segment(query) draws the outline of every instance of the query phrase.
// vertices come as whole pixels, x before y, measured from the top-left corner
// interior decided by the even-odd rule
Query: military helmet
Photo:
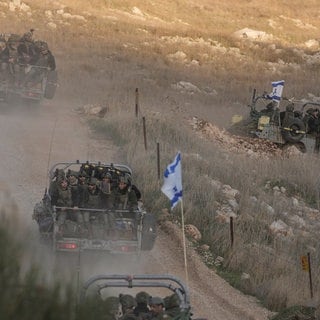
[[[132,308],[136,306],[137,305],[135,300],[134,297],[128,294],[120,294],[119,296],[119,300],[122,307],[124,309]]]
[[[30,42],[34,41],[33,40],[32,37],[33,39],[33,33],[31,31],[24,33],[24,35],[22,36],[22,40]]]
[[[112,175],[108,172],[104,172],[106,173],[103,173],[102,178],[105,178],[112,179]]]
[[[127,181],[127,184],[131,184],[132,179],[130,174],[129,173],[125,173],[125,175],[124,175]]]
[[[179,307],[180,305],[180,303],[178,295],[175,293],[171,295],[164,298],[164,305],[166,310],[176,307]]]
[[[40,49],[41,51],[46,50],[50,49],[48,48],[48,44],[44,41],[42,41],[40,45]]]
[[[68,170],[67,175],[67,177],[74,176],[74,177],[78,177],[79,175],[80,174],[76,171],[72,170]]]
[[[88,176],[86,171],[85,170],[81,170],[78,174],[79,177],[87,177]]]
[[[90,185],[100,186],[99,185],[99,180],[96,178],[92,177],[92,179],[91,177],[88,183]]]
[[[119,182],[126,183],[124,184],[130,185],[131,183],[131,176],[127,173],[123,174],[125,175],[119,177]]]
[[[148,304],[149,302],[150,296],[147,292],[143,291],[137,293],[135,299],[136,297],[136,302],[139,303],[144,303]]]
[[[162,298],[158,297],[153,297],[150,299],[150,303],[148,304],[153,305],[164,305],[164,300]]]

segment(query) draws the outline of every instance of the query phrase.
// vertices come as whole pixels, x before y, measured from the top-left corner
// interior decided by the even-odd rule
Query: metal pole
[[[160,146],[158,141],[157,143],[157,166],[158,180],[160,180]]]
[[[234,232],[233,221],[233,217],[230,217],[230,234],[231,244],[231,248],[233,247],[234,241]]]
[[[135,90],[135,113],[136,117],[138,117],[139,109],[139,92],[137,87]]]
[[[143,122],[143,130],[144,142],[145,150],[147,150],[147,143],[146,130],[146,126],[145,117],[142,118]]]
[[[313,287],[312,280],[311,265],[311,259],[309,251],[307,254],[308,260],[308,266],[309,278],[310,290],[311,300],[313,297]]]

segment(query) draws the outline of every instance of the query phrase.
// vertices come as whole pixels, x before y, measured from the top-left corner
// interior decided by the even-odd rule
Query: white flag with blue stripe
[[[181,199],[182,201],[182,185],[181,162],[181,156],[180,152],[179,152],[172,163],[168,165],[164,173],[164,183],[161,189],[161,190],[170,200],[171,204],[171,208],[172,210]]]
[[[272,100],[278,103],[279,104],[281,99],[285,80],[281,80],[281,81],[272,82],[272,86],[273,88],[271,96]]]

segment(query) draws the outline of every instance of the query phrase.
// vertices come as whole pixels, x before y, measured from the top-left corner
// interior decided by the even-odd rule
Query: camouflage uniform
[[[11,80],[13,80],[14,84],[14,85],[18,85],[20,81],[21,71],[20,73],[19,59],[18,48],[20,40],[20,36],[15,34],[12,34],[9,38],[7,42],[8,56],[8,72],[11,76]]]
[[[173,318],[178,315],[180,314],[180,304],[179,297],[175,293],[171,295],[164,298],[165,314]]]
[[[106,310],[103,317],[103,320],[116,320],[118,319],[120,314],[121,314],[120,307],[120,302],[118,297],[111,296],[111,297],[106,298],[103,302],[103,308]]]
[[[152,297],[150,300],[151,316],[150,320],[158,320],[171,319],[171,317],[167,314],[165,313],[164,308],[164,302],[162,298],[158,297]]]
[[[134,314],[140,318],[138,319],[146,320],[151,318],[151,314],[148,305],[150,297],[150,295],[146,292],[142,291],[138,293],[137,293],[135,298],[137,303],[137,305],[134,310]]]
[[[102,208],[107,209],[112,209],[113,207],[113,192],[111,181],[112,176],[108,173],[104,173],[102,176],[101,187],[101,192]],[[114,219],[115,221],[114,213],[110,211],[107,211],[109,212],[103,214],[103,218],[105,226],[106,232],[109,233],[110,229],[112,229],[114,225]]]
[[[135,192],[131,187],[127,178],[122,176],[119,180],[119,185],[114,194],[114,207],[117,209],[129,209],[134,210],[138,209],[138,204],[137,197]]]
[[[136,306],[136,302],[134,298],[130,295],[126,294],[124,295],[120,295],[119,298],[122,310],[123,316],[119,319],[122,320],[136,320],[140,319],[134,314],[134,309]]]
[[[101,191],[99,188],[99,181],[95,178],[91,178],[88,183],[88,186],[84,194],[83,202],[84,208],[93,209],[101,209]],[[99,214],[95,214],[95,212],[89,211],[82,211],[78,213],[77,219],[79,224],[82,224],[85,230],[89,231],[90,235],[92,235],[92,228],[90,222],[90,216],[92,215],[99,216]]]
[[[4,38],[0,38],[0,82],[2,82],[6,80],[7,76],[7,72],[9,56],[9,52],[7,46],[6,41]]]
[[[17,49],[20,59],[20,63],[25,64],[34,64],[37,60],[37,55],[38,57],[37,50],[35,44],[33,40],[33,34],[30,30],[22,36],[20,43]]]
[[[63,179],[58,180],[58,185],[54,192],[51,196],[51,204],[55,206],[62,207],[72,207],[72,193],[70,188],[69,188],[67,180],[65,178],[61,178]],[[58,222],[60,226],[65,223],[68,211],[67,211],[63,209],[59,211],[58,216]]]

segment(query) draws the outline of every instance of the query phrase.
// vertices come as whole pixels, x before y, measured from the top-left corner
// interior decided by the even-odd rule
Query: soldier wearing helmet
[[[102,207],[101,195],[100,184],[99,180],[93,177],[92,176],[88,182],[88,186],[84,193],[83,197],[83,204],[84,208],[93,209],[101,209]],[[92,229],[90,223],[90,216],[92,215],[96,216],[98,215],[91,211],[82,211],[78,213],[77,219],[79,224],[83,226],[85,231],[88,231],[91,236],[92,236]]]
[[[67,215],[69,215],[69,208],[73,206],[72,199],[72,193],[67,180],[66,178],[62,176],[57,181],[57,187],[52,191],[51,198],[51,204],[54,206],[61,207],[63,208],[58,208],[57,211],[58,223],[60,231],[62,232],[63,228],[63,226],[67,218]]]
[[[136,194],[132,189],[131,186],[131,177],[128,175],[124,175],[120,177],[118,182],[118,186],[115,191],[114,196],[114,204],[115,208],[120,209],[126,209],[137,210],[138,208],[138,202]]]
[[[119,319],[124,320],[136,320],[139,318],[134,315],[134,309],[136,306],[136,302],[133,296],[132,296],[128,294],[120,294],[119,297],[120,302],[123,316]]]
[[[180,301],[178,296],[175,292],[174,294],[167,296],[164,299],[165,312],[168,316],[173,318],[178,315],[180,314]]]
[[[107,320],[115,320],[119,319],[121,315],[120,304],[119,298],[114,296],[109,296],[111,297],[107,297],[103,302],[103,306],[105,309],[104,319]]]
[[[7,41],[8,57],[8,71],[11,76],[11,81],[12,79],[14,83],[17,87],[20,83],[21,70],[20,69],[19,60],[18,47],[20,43],[20,36],[16,34],[11,34]]]
[[[150,315],[150,310],[148,305],[149,303],[150,296],[147,292],[143,291],[141,291],[137,293],[135,299],[137,303],[137,305],[134,310],[134,314],[139,317],[143,319],[145,319],[149,317]]]
[[[9,51],[7,45],[7,43],[4,37],[0,37],[0,81],[4,81],[7,77],[7,72],[9,57]]]
[[[34,64],[37,60],[38,56],[36,47],[33,38],[33,29],[29,30],[31,31],[25,33],[20,39],[20,43],[17,49],[18,51],[20,62],[21,63],[25,65],[30,64]]]
[[[162,298],[158,297],[152,297],[150,300],[151,318],[149,319],[156,320],[171,319],[171,318],[167,313],[166,315],[164,305],[164,301]]]

